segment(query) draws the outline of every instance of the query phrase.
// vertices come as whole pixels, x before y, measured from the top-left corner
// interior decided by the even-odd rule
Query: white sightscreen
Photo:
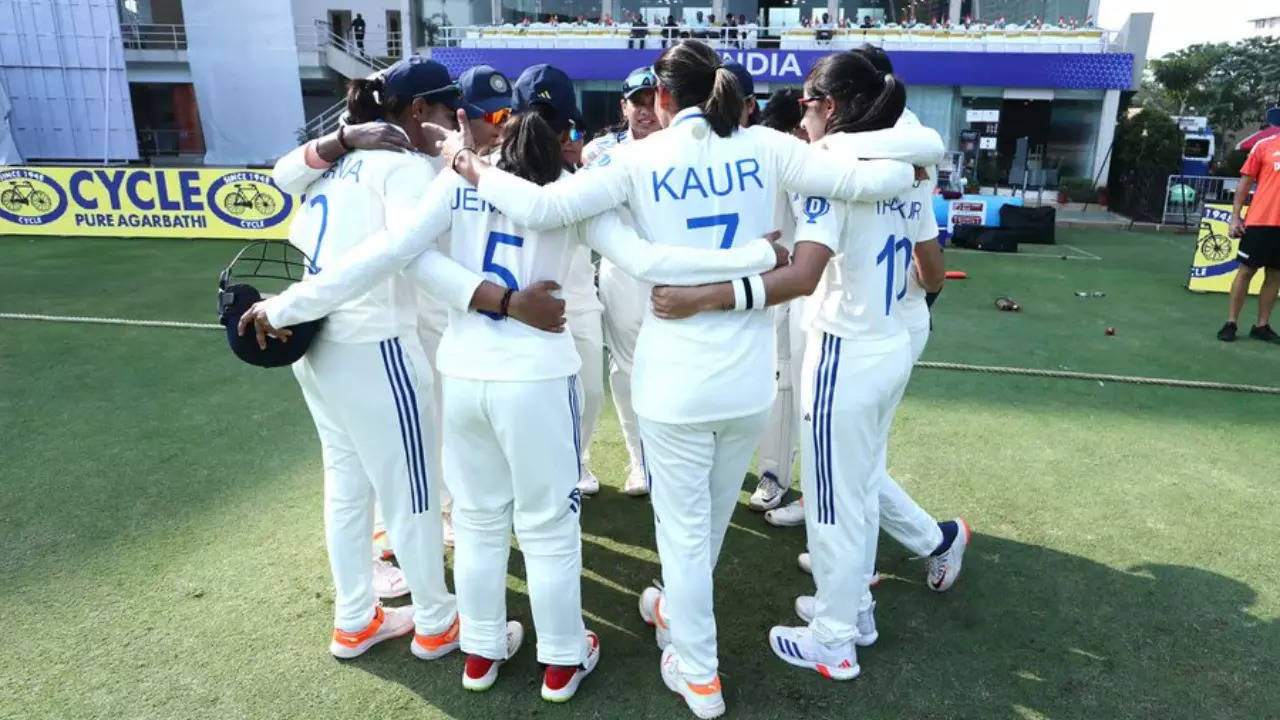
[[[27,160],[136,160],[137,146],[115,2],[111,0],[0,0],[0,85],[7,89],[12,110],[9,123],[18,149]]]
[[[279,0],[182,0],[188,46],[188,59],[199,109],[206,148],[205,163],[217,165],[268,164],[297,145],[297,131],[305,123],[291,5]]]

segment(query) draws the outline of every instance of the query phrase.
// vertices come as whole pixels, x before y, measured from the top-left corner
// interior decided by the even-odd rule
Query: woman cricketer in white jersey
[[[599,264],[599,301],[603,306],[603,340],[609,351],[609,378],[610,390],[630,462],[623,490],[627,495],[640,496],[649,493],[643,467],[638,426],[631,396],[631,376],[636,341],[647,306],[650,287],[626,273],[605,258]],[[586,145],[582,154],[583,165],[588,168],[603,154],[620,145],[640,141],[660,128],[652,105],[657,83],[650,66],[634,69],[624,80],[621,89],[620,109],[623,121]],[[628,227],[635,227],[634,220],[627,208],[619,208],[619,213]],[[588,425],[588,418],[584,417],[584,430]]]
[[[331,653],[340,658],[357,657],[377,642],[415,632],[412,653],[422,659],[436,659],[458,647],[458,613],[445,584],[440,524],[439,480],[435,470],[429,366],[417,338],[412,288],[403,278],[390,277],[334,308],[303,360],[292,366],[320,435],[325,473],[324,494],[326,541],[336,593]],[[323,276],[328,260],[379,233],[405,228],[421,191],[435,175],[423,156],[418,153],[356,150],[312,184],[290,229],[290,243],[309,251],[311,264],[300,288]],[[437,93],[448,73],[440,64],[410,57],[373,79],[353,81],[348,97],[348,120],[355,123],[382,120],[399,128],[416,148],[428,145],[420,127],[429,97],[456,108],[456,94]],[[385,610],[374,601],[370,561],[374,502],[379,500],[414,601],[410,606]],[[500,309],[503,290],[434,252],[425,270],[438,290],[462,308]],[[241,317],[240,332],[266,313],[267,303],[259,303]],[[552,312],[543,313],[544,326],[553,327],[559,311],[551,304]],[[319,155],[315,145],[307,145],[305,153]],[[315,156],[310,164],[325,164]]]
[[[438,354],[445,408],[445,479],[454,485],[455,565],[463,649],[468,655],[462,684],[472,690],[488,689],[496,679],[499,665],[518,648],[507,637],[520,631],[505,620],[505,583],[512,522],[526,561],[530,601],[538,634],[538,660],[547,666],[541,694],[549,701],[568,700],[599,659],[599,639],[583,627],[580,603],[581,546],[579,524],[580,410],[579,359],[570,336],[535,331],[494,318],[454,311]],[[409,263],[408,272],[417,278],[433,238],[448,230],[452,257],[470,269],[496,277],[511,290],[566,275],[579,236],[624,269],[651,282],[697,282],[732,277],[745,268],[761,272],[786,258],[764,239],[730,250],[706,250],[652,245],[626,230],[611,212],[577,227],[538,231],[520,226],[485,202],[454,173],[445,173],[416,204],[418,216],[404,232],[390,233],[385,242],[364,244],[325,267],[326,272],[263,303],[269,325],[294,324],[301,317],[315,318]],[[564,171],[561,137],[578,116],[571,81],[555,68],[540,64],[525,71],[515,85],[513,100],[518,116],[508,126],[497,162],[534,182],[551,182]]]
[[[445,153],[485,199],[513,220],[537,227],[562,226],[627,203],[643,235],[661,244],[722,249],[778,226],[776,197],[786,190],[854,199],[888,198],[911,186],[915,174],[907,163],[836,162],[815,156],[802,142],[766,128],[737,128],[743,105],[735,78],[706,44],[688,40],[665,50],[654,65],[658,86],[655,106],[664,130],[639,143],[621,146],[600,156],[591,170],[542,188],[485,164],[456,135],[445,143]],[[671,645],[664,650],[661,666],[664,681],[700,717],[717,717],[725,710],[718,673],[712,593],[712,572],[751,456],[773,401],[775,358],[771,315],[761,312],[705,314],[687,320],[669,321],[645,317],[636,348],[633,391],[653,500],[658,548],[662,559],[665,597],[652,588],[641,595],[641,616],[669,626]],[[764,289],[757,275],[749,285],[737,284],[739,305],[760,308]]]
[[[848,680],[860,674],[855,645],[870,645],[876,638],[870,582],[874,566],[874,529],[879,511],[877,488],[881,448],[911,368],[910,338],[893,306],[905,296],[915,237],[937,236],[930,198],[917,186],[882,202],[841,204],[819,196],[798,198],[794,264],[764,276],[766,298],[770,304],[813,293],[804,308],[804,324],[808,327],[801,384],[803,417],[802,472],[808,540],[818,590],[808,628],[773,627],[768,638],[774,654],[790,664],[813,669],[829,679]],[[838,53],[819,59],[806,78],[802,123],[809,137],[834,157],[874,157],[875,143],[865,143],[859,133],[894,127],[905,106],[905,86],[856,53]],[[703,289],[659,288],[654,295],[654,312],[682,318],[691,310],[732,307],[732,289],[722,285]]]

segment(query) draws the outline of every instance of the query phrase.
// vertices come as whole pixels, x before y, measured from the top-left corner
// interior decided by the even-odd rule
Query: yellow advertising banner
[[[228,168],[212,169],[105,167],[0,167],[0,234],[35,235],[188,238],[285,239],[297,202],[276,187],[267,173],[253,170]]]
[[[1203,207],[1199,233],[1187,286],[1190,291],[1229,293],[1238,266],[1237,255],[1239,241],[1228,234],[1232,210],[1230,205],[1208,204]],[[1257,295],[1262,284],[1264,272],[1255,273],[1250,285],[1249,294]],[[1247,216],[1248,207],[1244,207],[1243,214]]]

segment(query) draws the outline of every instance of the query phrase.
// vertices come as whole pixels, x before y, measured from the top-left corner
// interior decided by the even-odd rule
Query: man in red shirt
[[[1250,331],[1250,337],[1280,344],[1280,337],[1269,325],[1270,315],[1280,289],[1280,136],[1273,136],[1257,143],[1241,169],[1241,179],[1235,196],[1230,231],[1232,237],[1241,238],[1238,250],[1239,266],[1230,291],[1228,319],[1216,336],[1226,342],[1234,341],[1237,333],[1237,320],[1247,295],[1250,282],[1259,268],[1266,268],[1265,280],[1259,295],[1257,321]],[[1246,218],[1242,220],[1242,206],[1255,182],[1257,186]]]

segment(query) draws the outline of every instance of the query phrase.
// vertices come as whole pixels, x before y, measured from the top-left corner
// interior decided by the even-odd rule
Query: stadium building
[[[1105,178],[1121,93],[1138,87],[1152,15],[1132,15],[1122,28],[1094,28],[1099,0],[716,0],[702,4],[665,0],[296,0],[271,2],[240,0],[0,0],[0,115],[0,162],[264,165],[308,136],[333,128],[341,109],[338,92],[344,79],[369,75],[410,51],[431,55],[457,72],[484,61],[513,76],[532,63],[551,62],[577,79],[581,104],[593,131],[616,120],[619,83],[629,70],[650,63],[664,44],[680,36],[702,37],[748,68],[762,97],[778,87],[799,84],[811,64],[825,53],[869,43],[884,46],[909,86],[909,107],[939,132],[983,183],[1055,187],[1062,177]]]

